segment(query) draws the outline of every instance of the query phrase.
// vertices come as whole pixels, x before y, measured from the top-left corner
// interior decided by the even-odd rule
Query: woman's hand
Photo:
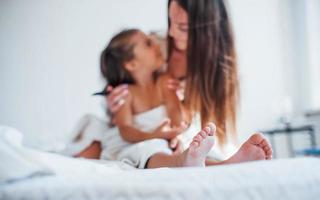
[[[124,84],[123,84],[114,88],[110,86],[108,86],[107,91],[109,94],[107,97],[107,103],[109,111],[113,114],[117,113],[122,105],[124,104],[125,100],[124,100],[125,98],[128,94],[128,85]]]
[[[169,79],[167,83],[167,87],[172,90],[175,90],[178,97],[180,101],[184,100],[185,85],[186,87],[185,81],[181,81],[177,79]]]
[[[154,138],[160,138],[168,140],[170,140],[176,137],[182,133],[187,127],[185,124],[185,122],[181,123],[181,125],[177,127],[171,127],[171,123],[169,119],[168,119],[164,121],[158,128],[154,130],[152,134],[153,134]]]

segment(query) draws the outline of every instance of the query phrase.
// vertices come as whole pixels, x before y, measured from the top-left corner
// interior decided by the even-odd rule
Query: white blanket
[[[32,200],[43,199],[75,199],[79,200],[86,199],[204,199],[279,199],[289,200],[296,199],[318,199],[320,195],[320,160],[316,158],[307,158],[253,162],[240,164],[201,168],[180,168],[173,169],[165,168],[150,170],[137,170],[127,165],[117,162],[106,161],[102,162],[71,158],[49,153],[35,151],[19,146],[19,132],[13,131],[7,131],[10,135],[11,139],[2,140],[1,146],[6,142],[7,146],[0,149],[1,176],[0,189],[0,199],[28,199]],[[14,154],[10,154],[16,145],[20,147]],[[48,172],[45,174],[37,174],[30,176],[33,172]]]
[[[40,162],[33,155],[33,151],[30,149],[25,149],[22,145],[22,134],[14,129],[8,127],[4,127],[0,126],[0,183],[4,182],[8,182],[23,178],[30,176],[49,174],[53,172]]]
[[[0,184],[8,183],[31,177],[47,175],[63,175],[71,173],[76,174],[80,174],[84,172],[90,172],[91,170],[105,173],[109,173],[111,170],[105,170],[106,165],[96,164],[99,163],[109,164],[113,170],[118,169],[133,169],[133,167],[117,162],[93,160],[79,159],[72,158],[53,153],[44,152],[25,147],[22,144],[22,134],[16,130],[8,127],[4,127],[0,126]]]

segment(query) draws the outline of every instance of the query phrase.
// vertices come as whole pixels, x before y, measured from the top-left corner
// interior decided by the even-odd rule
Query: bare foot
[[[262,160],[268,160],[272,159],[272,150],[271,146],[264,136],[260,133],[255,133],[257,134],[252,135],[240,148],[237,153],[223,163],[236,163],[249,161]]]
[[[205,164],[206,156],[213,146],[215,142],[214,136],[216,131],[216,127],[213,123],[209,123],[206,127],[199,132],[193,139],[188,149],[184,152],[183,151],[182,157],[181,166],[203,166],[204,168]]]

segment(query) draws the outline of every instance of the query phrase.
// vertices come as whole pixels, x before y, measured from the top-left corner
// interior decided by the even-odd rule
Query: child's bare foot
[[[240,148],[238,152],[229,159],[224,162],[225,163],[236,163],[249,161],[260,160],[270,160],[272,157],[272,150],[271,146],[264,136],[259,133],[255,133],[257,134],[252,135]]]
[[[205,164],[206,156],[213,146],[215,142],[214,135],[215,135],[216,127],[213,123],[209,123],[206,127],[199,132],[193,139],[189,147],[182,155],[182,160],[181,165],[184,166],[205,166]]]

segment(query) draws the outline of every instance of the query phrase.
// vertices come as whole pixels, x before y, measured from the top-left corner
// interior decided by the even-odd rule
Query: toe
[[[194,137],[193,141],[200,142],[203,140],[203,139],[200,133],[198,134]]]
[[[269,150],[265,150],[266,158],[268,160],[270,160],[272,158],[272,154],[273,152],[271,148],[267,149]]]
[[[202,130],[207,134],[205,135],[209,135],[211,131],[211,128],[207,126],[208,127],[206,127]]]
[[[270,147],[268,146],[263,146],[262,149],[266,152],[270,150]]]
[[[201,132],[195,137],[197,137],[199,142],[201,142],[203,139],[202,135],[201,137]]]
[[[268,150],[272,148],[270,143],[269,143],[267,139],[265,139],[261,142],[260,147],[264,149],[264,150]]]
[[[271,148],[271,144],[265,139],[262,143],[262,147],[266,147]]]
[[[269,141],[266,139],[265,142],[266,140],[266,144],[269,148],[273,148],[272,147]]]
[[[261,142],[263,142],[265,140],[264,136],[260,133],[256,133],[252,135],[248,140],[251,144],[258,145],[260,146]]]
[[[266,160],[271,160],[272,158],[271,154],[270,156],[266,156]]]
[[[204,140],[207,136],[207,135],[206,131],[202,131],[198,134],[201,135]]]
[[[210,127],[208,126],[203,130],[206,132],[207,136],[213,136],[213,132],[212,132]]]
[[[216,127],[214,123],[209,123],[208,126],[210,129],[210,131],[208,135],[213,136],[214,135],[216,131]]]
[[[192,142],[200,142],[198,137],[196,136],[194,137]]]
[[[211,130],[209,131],[213,132],[216,132],[216,125],[214,123],[210,122],[209,124],[208,122],[208,126]]]
[[[268,156],[272,156],[273,152],[272,149],[269,149],[266,153]]]
[[[265,139],[261,141],[259,145],[262,149],[263,147],[263,149],[268,147],[269,146],[266,140]]]

